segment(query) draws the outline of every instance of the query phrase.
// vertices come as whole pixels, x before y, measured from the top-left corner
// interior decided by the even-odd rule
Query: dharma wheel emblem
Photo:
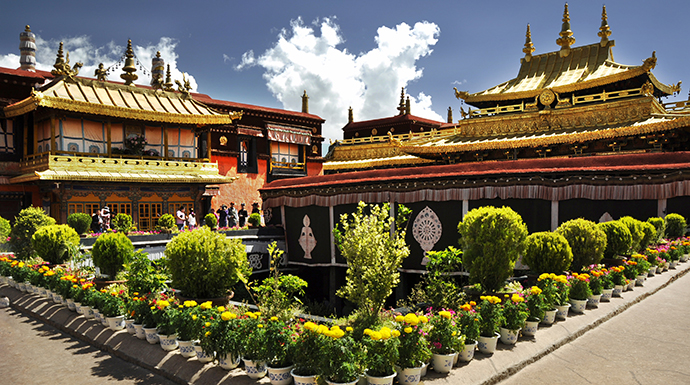
[[[542,105],[547,106],[547,107],[551,105],[555,99],[555,93],[551,90],[547,89],[542,92],[539,96],[539,100]]]
[[[427,206],[418,214],[413,223],[412,228],[413,237],[417,241],[424,252],[424,257],[422,261],[422,265],[426,265],[428,261],[426,254],[433,248],[440,238],[442,233],[442,223],[434,211]]]
[[[310,218],[306,214],[303,219],[303,227],[300,233],[300,237],[298,241],[301,247],[305,251],[304,259],[312,259],[311,253],[314,249],[317,242],[310,227]]]

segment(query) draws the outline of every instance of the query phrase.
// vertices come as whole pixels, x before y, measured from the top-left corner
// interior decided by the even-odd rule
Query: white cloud
[[[108,80],[119,82],[124,81],[120,78],[122,63],[116,69],[116,64],[125,53],[126,45],[119,45],[112,41],[103,46],[95,46],[91,41],[89,36],[84,35],[63,39],[64,50],[68,52],[70,64],[73,65],[78,62],[82,62],[83,66],[80,70],[80,76],[95,78],[94,73],[100,62],[107,68],[113,66],[108,76]],[[145,69],[146,73],[138,67],[136,73],[139,77],[135,84],[150,85],[151,60],[159,50],[166,66],[170,64],[172,80],[182,80],[182,73],[177,67],[176,40],[168,37],[162,37],[158,43],[145,46],[132,45],[135,55]],[[52,70],[59,44],[59,40],[45,40],[37,35],[36,40],[37,49],[36,51],[37,69],[48,71]],[[19,68],[19,54],[10,53],[0,56],[0,66],[11,68]],[[186,78],[190,81],[193,91],[197,90],[197,83],[193,76],[185,73]]]
[[[351,105],[356,121],[380,118],[395,115],[401,88],[422,76],[422,69],[417,67],[417,60],[432,53],[431,46],[435,45],[440,30],[435,23],[419,22],[412,27],[402,22],[394,28],[380,27],[375,38],[377,47],[361,54],[353,54],[337,47],[345,42],[339,27],[332,19],[327,18],[311,23],[319,28],[320,35],[316,35],[315,28],[306,25],[299,18],[292,21],[289,30],[282,30],[275,45],[256,58],[252,50],[244,53],[236,69],[240,70],[257,65],[263,67],[267,87],[287,110],[301,110],[301,95],[305,89],[309,95],[310,112],[325,118],[324,136],[333,139],[342,139],[342,127],[347,123],[347,110]],[[443,121],[442,117],[432,110],[431,97],[420,92],[416,97],[410,96],[412,115]]]
[[[234,57],[231,57],[226,54],[222,54],[224,63],[226,63],[234,60]]]

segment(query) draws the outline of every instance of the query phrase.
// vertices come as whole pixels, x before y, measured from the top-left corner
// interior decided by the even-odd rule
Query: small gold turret
[[[452,109],[449,105],[447,113],[447,123],[453,123],[453,116]]]
[[[131,44],[131,39],[130,39],[127,46],[125,64],[123,68],[124,73],[119,76],[125,81],[125,85],[134,86],[133,81],[138,80],[138,75],[133,73],[137,71],[134,60],[134,55]]]
[[[163,87],[164,91],[174,92],[173,84],[171,76],[170,65],[168,63],[167,67],[165,83],[164,82]]]
[[[409,96],[407,96],[405,104],[405,114],[409,115],[410,113],[411,115],[411,107],[410,100]]]
[[[535,50],[534,46],[533,46],[531,34],[530,26],[528,23],[527,27],[525,44],[523,50],[522,50],[525,54],[525,61],[529,62],[532,58],[532,54]]]
[[[352,123],[354,122],[353,115],[353,110],[351,106],[350,106],[348,110],[348,123]]]
[[[570,48],[576,41],[571,30],[570,22],[570,18],[568,9],[568,5],[566,2],[562,22],[563,20],[562,29],[560,33],[560,38],[557,39],[556,43],[562,47],[559,53],[560,57],[567,57],[570,53],[571,49]]]
[[[56,68],[51,71],[51,73],[56,76],[64,75],[63,71],[65,63],[64,56],[63,46],[63,42],[59,42],[59,48],[57,54],[56,60],[54,64],[54,68]]]
[[[599,28],[600,32],[599,31],[598,36],[602,38],[600,43],[601,47],[605,47],[608,44],[609,40],[608,38],[611,34],[612,33],[609,27],[607,19],[606,7],[605,5],[603,6],[601,27]]]
[[[306,90],[304,90],[304,92],[302,96],[302,112],[305,113],[309,113],[309,107],[308,102],[309,98],[306,92]]]
[[[404,87],[402,87],[401,92],[400,100],[398,108],[397,108],[399,112],[399,115],[403,115],[405,112],[405,96]]]

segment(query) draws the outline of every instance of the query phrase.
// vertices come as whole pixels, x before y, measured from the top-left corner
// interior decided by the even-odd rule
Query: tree
[[[367,319],[375,319],[383,308],[387,299],[399,282],[400,274],[398,270],[410,252],[405,240],[406,229],[402,225],[406,224],[410,209],[400,205],[397,220],[389,215],[390,204],[370,205],[360,202],[355,213],[351,214],[351,218],[346,214],[341,215],[340,222],[333,231],[336,243],[342,255],[347,261],[346,284],[337,291],[337,295],[356,304],[361,315]]]
[[[18,258],[24,260],[32,257],[35,251],[32,246],[32,238],[37,229],[41,227],[56,224],[55,219],[47,215],[43,209],[31,206],[22,210],[15,219],[15,223],[10,233],[10,244],[11,248],[15,253]]]
[[[582,218],[578,218],[562,223],[555,232],[565,237],[572,250],[572,262],[570,268],[573,271],[579,271],[582,267],[594,264],[598,264],[602,259],[607,246],[607,237],[605,232],[593,222]],[[552,271],[555,273],[559,273],[563,271]]]

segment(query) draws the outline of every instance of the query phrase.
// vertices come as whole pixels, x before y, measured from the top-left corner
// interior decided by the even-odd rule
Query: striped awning
[[[310,145],[311,132],[308,130],[279,125],[270,124],[267,125],[268,139],[272,141],[279,142],[303,145]]]

